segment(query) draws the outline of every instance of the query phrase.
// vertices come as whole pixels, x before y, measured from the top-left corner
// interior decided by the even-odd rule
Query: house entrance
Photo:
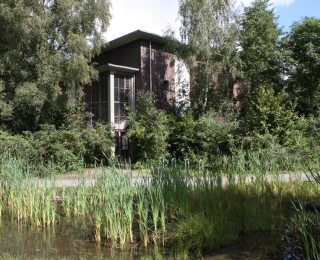
[[[126,131],[124,130],[118,130],[115,132],[116,136],[116,141],[115,154],[120,162],[128,161],[130,158],[130,140],[125,137]]]

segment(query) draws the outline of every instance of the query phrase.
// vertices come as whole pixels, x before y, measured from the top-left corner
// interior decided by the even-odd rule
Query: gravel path
[[[55,187],[74,187],[82,185],[91,186],[96,184],[97,180],[102,173],[102,169],[86,169],[83,173],[77,174],[57,175],[54,179]],[[304,181],[308,181],[309,179],[306,173],[295,174],[291,173],[285,173],[287,174],[273,175],[267,175],[263,178],[266,182],[270,182],[274,180],[277,180],[281,182]],[[122,170],[123,174],[130,174],[132,178],[132,185],[137,185],[142,183],[146,184],[150,178],[147,174],[143,174],[137,171],[132,171]],[[194,177],[190,178],[185,178],[187,185],[196,185],[200,183],[212,181],[216,183],[216,180],[212,178]],[[48,179],[36,179],[35,182],[41,187],[47,186],[48,187],[52,187],[52,180]],[[230,180],[226,177],[222,177],[221,182],[222,185],[225,186],[231,182],[238,183],[239,179],[236,175],[233,180]],[[245,180],[246,183],[250,183],[256,180],[256,176],[247,176]]]

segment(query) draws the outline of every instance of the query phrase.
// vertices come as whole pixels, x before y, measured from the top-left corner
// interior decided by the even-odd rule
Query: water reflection
[[[121,252],[108,248],[102,244],[98,244],[92,241],[89,228],[85,226],[85,221],[70,221],[62,220],[57,226],[35,227],[11,221],[11,220],[2,218],[0,225],[0,253],[9,253],[12,255],[22,255],[28,257],[41,257],[45,258],[52,257],[56,258],[69,257],[73,259],[81,259],[85,258],[90,259],[108,258],[125,259],[136,259],[135,255],[131,252],[127,251]]]
[[[119,260],[140,259],[142,258],[153,259],[145,256],[154,254],[154,252],[141,250],[136,246],[127,248],[123,251],[112,249],[108,247],[103,243],[100,244],[93,242],[93,235],[89,220],[88,222],[81,218],[72,219],[62,218],[58,224],[54,226],[40,227],[35,227],[13,221],[7,218],[3,217],[0,223],[0,252],[15,255],[22,255],[28,257],[41,257],[45,258],[52,257],[57,258],[68,257],[72,259],[115,259]],[[278,229],[271,232],[250,232],[239,236],[239,238],[234,244],[223,247],[215,252],[204,257],[207,260],[214,260],[261,259],[280,260],[303,259],[302,254],[302,249],[299,245],[299,241],[295,238],[294,230],[288,226],[283,229]],[[162,259],[168,258],[173,259],[176,254],[175,249],[173,248],[166,250],[174,253],[163,254]]]

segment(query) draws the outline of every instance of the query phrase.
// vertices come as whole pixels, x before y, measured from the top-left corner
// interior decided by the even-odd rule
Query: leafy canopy
[[[248,85],[252,90],[261,85],[270,86],[276,88],[278,88],[281,81],[282,66],[281,65],[283,57],[278,43],[279,41],[279,37],[282,33],[277,24],[277,19],[274,14],[274,9],[270,7],[271,5],[269,0],[255,0],[251,6],[245,7],[241,23],[241,28],[239,42],[240,55],[243,67],[244,74],[243,77],[244,84]]]
[[[264,86],[255,88],[252,94],[248,99],[246,105],[248,110],[244,120],[245,125],[248,135],[266,135],[270,134],[273,136],[277,137],[280,142],[282,142],[287,130],[293,127],[297,118],[297,117],[294,111],[296,104],[291,102],[287,100],[285,93],[283,91],[275,95],[274,89],[263,87]]]
[[[169,127],[169,116],[164,111],[155,109],[155,97],[153,93],[147,92],[148,93],[139,92],[137,95],[137,107],[129,113],[128,119],[131,127],[127,135],[128,138],[132,138],[135,152],[135,160],[144,162],[149,161],[157,161],[161,157],[166,157],[168,144],[167,140],[170,132]]]
[[[238,28],[237,16],[233,0],[181,0],[179,3],[179,15],[178,19],[181,21],[180,34],[180,39],[179,41],[171,30],[167,31],[167,35],[169,39],[169,45],[177,55],[178,58],[185,62],[190,72],[192,80],[191,97],[194,114],[199,117],[207,111],[217,107],[228,98],[228,87],[231,75],[235,76],[238,61],[236,53],[236,43]],[[229,73],[233,70],[233,74]]]
[[[55,116],[60,116],[62,110],[68,106],[69,94],[75,91],[82,93],[81,86],[89,83],[99,75],[91,63],[92,58],[99,53],[101,46],[104,42],[102,35],[106,30],[111,17],[109,0],[45,0],[41,1],[35,0],[2,0],[0,6],[0,123],[5,125],[14,132],[19,132],[23,130],[36,130],[39,123],[46,123]]]
[[[306,115],[315,113],[315,110],[319,109],[318,104],[319,100],[320,80],[320,19],[313,17],[305,17],[299,22],[293,23],[291,30],[284,40],[284,45],[290,52],[291,61],[289,63],[289,79],[290,83],[289,88],[291,94],[294,98],[299,97],[299,110]]]

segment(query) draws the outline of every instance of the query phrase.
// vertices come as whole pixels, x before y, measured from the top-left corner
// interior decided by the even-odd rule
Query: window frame
[[[126,120],[127,116],[126,106],[129,107],[131,102],[132,85],[132,76],[127,74],[114,73],[114,78],[114,123],[116,124],[120,124]],[[121,79],[123,79],[123,84],[121,84]]]
[[[89,93],[84,93],[89,96],[89,101],[87,97],[86,97],[85,101],[88,105],[87,110],[89,112],[91,112],[91,125],[94,126],[96,122],[100,121],[107,122],[109,121],[109,98],[110,94],[109,87],[109,75],[103,75],[105,76],[100,76],[98,80],[93,82],[92,83],[90,88]]]

